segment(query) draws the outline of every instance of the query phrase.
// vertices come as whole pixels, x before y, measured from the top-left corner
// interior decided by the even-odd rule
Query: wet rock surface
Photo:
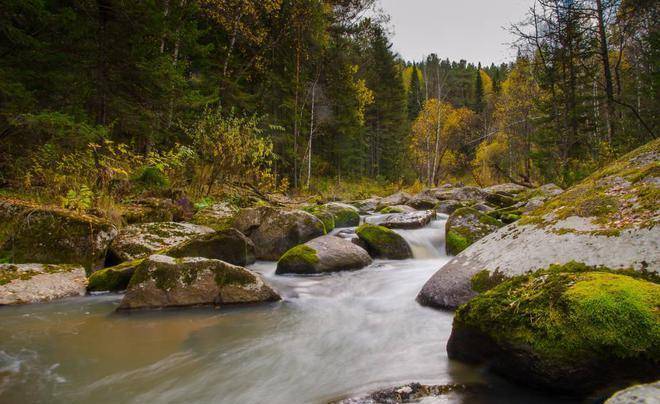
[[[10,305],[47,302],[69,297],[85,295],[87,282],[85,271],[83,267],[68,265],[36,264],[0,264],[0,305]]]

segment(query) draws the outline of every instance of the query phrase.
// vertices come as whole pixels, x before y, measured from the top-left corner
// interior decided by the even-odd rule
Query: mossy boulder
[[[301,209],[311,214],[317,218],[323,223],[325,232],[326,234],[332,231],[335,227],[335,216],[331,213],[325,209],[324,209],[322,205],[308,205]]]
[[[108,246],[117,233],[117,229],[110,223],[100,218],[55,207],[52,207],[14,199],[2,198],[0,202],[0,257],[12,263],[33,263],[82,265],[89,272],[102,268]]]
[[[142,262],[144,258],[124,262],[118,265],[106,268],[96,271],[89,276],[88,281],[87,290],[91,292],[112,291],[122,291],[126,289],[136,269]]]
[[[337,202],[330,202],[322,206],[324,210],[330,213],[334,216],[335,228],[351,227],[358,226],[360,221],[360,217],[359,210],[353,206],[348,204]]]
[[[325,233],[323,223],[310,213],[300,210],[286,210],[269,207],[243,208],[236,216],[234,220],[234,227],[250,238],[254,244],[257,259],[270,260],[277,260],[287,251],[297,245],[302,244]]]
[[[461,208],[469,206],[464,202],[453,200],[444,200],[439,202],[439,203],[435,210],[439,213],[446,214],[451,214]]]
[[[522,185],[511,183],[506,183],[502,184],[499,184],[483,188],[483,191],[490,193],[504,193],[510,195],[517,195],[530,190],[530,188]]]
[[[412,251],[410,247],[403,237],[394,231],[386,227],[382,226],[365,223],[356,229],[356,233],[360,239],[366,243],[369,252],[373,257],[391,259],[405,259],[412,258]]]
[[[654,381],[656,382],[645,384],[638,384],[615,393],[612,397],[605,401],[605,404],[658,404],[660,401],[660,381]]]
[[[234,228],[216,232],[199,235],[172,248],[167,250],[165,254],[175,258],[192,257],[198,257],[221,260],[235,265],[244,266],[253,264],[256,260],[255,255],[255,248],[253,242],[247,237]]]
[[[110,245],[107,262],[112,265],[145,257],[159,251],[170,248],[203,234],[209,234],[214,233],[213,229],[207,227],[184,222],[159,222],[155,223],[146,223],[127,226],[122,229]]]
[[[630,380],[655,380],[660,366],[660,285],[637,276],[630,276],[604,268],[589,267],[583,264],[573,263],[565,266],[554,266],[536,273],[512,278],[473,299],[457,311],[447,349],[450,358],[473,363],[487,363],[492,370],[520,383],[555,392],[583,395],[600,388],[625,383]]]
[[[231,228],[233,219],[239,209],[225,203],[217,203],[200,210],[193,216],[191,222],[198,225],[206,226],[218,231],[224,230]]]
[[[163,255],[152,255],[140,263],[131,279],[126,293],[117,310],[201,306],[209,305],[214,306],[269,302],[279,300],[279,295],[265,283],[260,275],[245,268],[218,260],[201,258],[175,258]]]
[[[432,195],[437,199],[441,201],[446,200],[457,200],[457,201],[474,203],[485,200],[485,198],[488,194],[480,188],[471,186],[465,186],[461,187],[451,187],[439,188],[434,191]]]
[[[461,208],[451,214],[445,226],[446,238],[446,252],[450,255],[456,255],[478,240],[502,227],[504,224],[498,220],[479,211],[473,208]]]
[[[349,240],[339,237],[326,235],[312,240],[302,245],[296,246],[285,253],[279,260],[277,265],[276,274],[314,274],[332,272],[355,270],[363,268],[371,264],[372,260],[367,251],[355,244]]]
[[[35,264],[0,264],[0,306],[7,305],[47,302],[68,297],[85,295],[87,281],[84,267],[71,265]]]
[[[506,192],[494,192],[486,193],[485,200],[488,203],[498,208],[504,208],[512,206],[517,202],[513,195],[505,193]]]
[[[376,211],[378,204],[382,198],[374,196],[368,199],[350,202],[350,204],[358,209],[361,214],[368,214]]]
[[[188,214],[183,206],[168,198],[146,197],[128,203],[123,209],[122,216],[125,223],[130,224],[179,221],[186,217]]]
[[[465,303],[478,293],[471,288],[471,277],[484,270],[491,274],[497,270],[509,278],[556,264],[564,264],[574,260],[594,266],[604,266],[615,269],[632,268],[637,271],[660,272],[660,216],[658,212],[658,198],[660,191],[660,140],[655,140],[624,156],[530,212],[523,214],[519,220],[490,234],[457,255],[440,270],[425,284],[418,297],[419,303],[441,308],[454,308]]]

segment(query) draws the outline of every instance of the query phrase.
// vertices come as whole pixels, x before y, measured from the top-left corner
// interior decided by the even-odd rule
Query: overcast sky
[[[390,27],[394,32],[393,42],[395,50],[406,60],[421,60],[423,56],[436,52],[439,57],[457,61],[461,59],[476,63],[488,64],[492,62],[499,63],[512,60],[515,56],[509,45],[513,39],[507,29],[510,24],[521,21],[534,0],[378,0],[382,9],[391,16]]]

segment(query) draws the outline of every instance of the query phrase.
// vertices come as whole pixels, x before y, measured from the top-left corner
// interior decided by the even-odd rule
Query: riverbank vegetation
[[[658,102],[658,4],[644,0],[583,0],[567,3],[555,0],[538,0],[523,21],[511,28],[518,36],[516,61],[498,66],[447,60],[433,54],[420,61],[404,61],[394,52],[389,37],[387,16],[376,10],[374,0],[203,0],[128,2],[101,0],[72,2],[4,1],[0,18],[0,185],[4,194],[52,202],[72,209],[110,211],[120,204],[145,196],[186,197],[201,206],[220,198],[240,206],[259,200],[277,201],[270,194],[302,195],[308,199],[355,199],[390,194],[404,187],[412,191],[451,180],[486,186],[500,181],[534,185],[550,182],[570,186],[617,157],[656,137]]]

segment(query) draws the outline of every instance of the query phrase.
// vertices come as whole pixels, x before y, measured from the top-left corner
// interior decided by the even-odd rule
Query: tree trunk
[[[605,81],[606,101],[606,112],[605,116],[607,128],[607,141],[611,142],[614,135],[614,120],[615,116],[614,105],[614,95],[611,70],[609,60],[609,56],[603,7],[602,0],[596,0],[599,41],[600,51],[600,55],[602,60],[603,72]]]

